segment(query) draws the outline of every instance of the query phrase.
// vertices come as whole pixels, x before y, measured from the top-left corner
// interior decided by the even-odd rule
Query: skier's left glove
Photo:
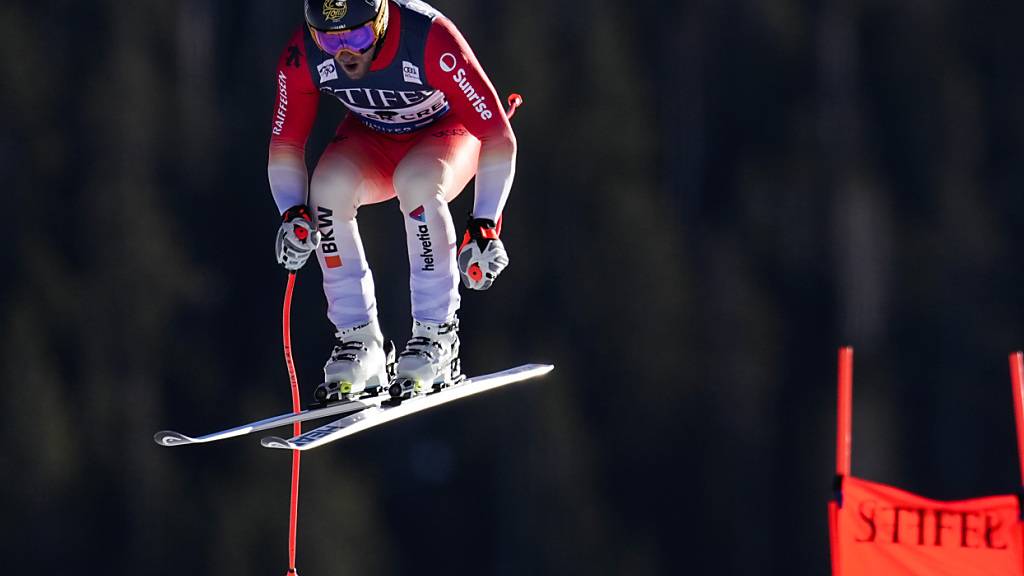
[[[500,229],[500,223],[496,226],[493,220],[470,217],[463,240],[458,252],[458,264],[463,284],[468,288],[476,290],[487,290],[492,284],[494,280],[509,263],[509,258],[499,237]]]
[[[282,217],[282,222],[276,238],[275,249],[278,263],[282,264],[288,271],[296,271],[304,265],[311,253],[319,247],[321,236],[319,231],[314,227],[312,213],[306,205],[297,205],[286,210]]]

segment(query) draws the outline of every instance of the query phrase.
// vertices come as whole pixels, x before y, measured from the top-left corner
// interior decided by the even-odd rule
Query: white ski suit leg
[[[450,321],[458,310],[460,299],[458,291],[459,275],[455,258],[458,240],[448,205],[465,187],[475,173],[480,143],[463,129],[431,130],[415,144],[398,164],[393,177],[393,185],[398,197],[405,225],[410,267],[411,306],[413,318],[424,322],[441,323]]]
[[[356,219],[357,210],[361,205],[382,202],[394,196],[394,191],[381,167],[381,158],[375,158],[373,151],[348,140],[339,140],[329,145],[319,160],[310,183],[310,203],[322,237],[317,255],[323,274],[323,284],[328,306],[328,317],[338,329],[345,329],[375,320],[377,316],[373,275],[367,263]]]

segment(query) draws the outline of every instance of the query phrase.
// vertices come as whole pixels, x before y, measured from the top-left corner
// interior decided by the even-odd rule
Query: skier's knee
[[[409,205],[418,206],[436,199],[445,200],[446,183],[450,178],[450,170],[446,163],[438,159],[434,161],[426,161],[400,165],[396,170],[393,177],[393,184],[402,206]]]
[[[336,217],[340,220],[348,220],[354,218],[359,204],[359,196],[358,192],[363,183],[363,175],[356,165],[343,159],[333,159],[328,162],[321,162],[314,171],[310,184],[310,196],[313,204],[320,206],[325,206],[335,211]]]

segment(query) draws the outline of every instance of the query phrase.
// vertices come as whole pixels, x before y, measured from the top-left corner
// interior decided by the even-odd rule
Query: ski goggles
[[[325,52],[333,56],[345,51],[351,52],[358,55],[367,52],[378,40],[375,21],[371,21],[352,29],[340,31],[322,31],[310,26],[310,30],[317,45]]]

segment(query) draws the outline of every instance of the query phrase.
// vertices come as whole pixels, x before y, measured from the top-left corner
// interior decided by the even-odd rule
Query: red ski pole
[[[291,386],[293,411],[297,413],[301,411],[297,377],[291,350],[290,325],[291,302],[297,273],[293,271],[289,274],[283,305],[283,345],[285,359]],[[296,549],[297,515],[300,462],[300,451],[293,449],[292,458],[291,493],[290,498],[288,551],[289,557],[289,566],[286,576],[298,576],[296,565]],[[296,421],[293,425],[293,435],[301,435],[301,423]]]

